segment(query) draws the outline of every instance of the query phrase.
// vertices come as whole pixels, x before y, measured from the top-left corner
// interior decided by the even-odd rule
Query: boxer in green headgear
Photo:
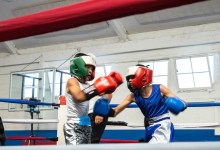
[[[90,53],[90,54],[79,53],[77,54],[76,54],[74,58],[70,61],[70,73],[74,75],[76,77],[82,82],[84,83],[86,80],[86,76],[88,81],[89,81],[93,80],[95,76],[96,60],[95,56],[94,55]],[[89,65],[92,66],[92,72],[89,72],[88,68],[85,66]]]
[[[94,97],[98,95],[110,94],[115,91],[118,86],[123,82],[121,75],[117,72],[113,72],[107,76],[101,77],[95,80],[91,86],[88,81],[93,80],[95,76],[96,60],[94,54],[77,53],[74,57],[70,62],[70,73],[74,76],[67,80],[66,89],[66,94],[65,94],[67,110],[67,120],[64,126],[64,133],[65,141],[67,145],[71,145],[86,144],[91,143],[91,124],[90,119],[88,115],[89,105],[89,100]]]

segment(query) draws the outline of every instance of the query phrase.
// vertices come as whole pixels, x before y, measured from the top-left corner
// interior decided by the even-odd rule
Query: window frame
[[[177,80],[177,86],[178,92],[182,92],[197,91],[213,91],[213,77],[214,75],[212,75],[211,70],[209,56],[213,56],[214,58],[214,55],[209,55],[209,54],[207,55],[197,55],[182,57],[175,58],[175,64],[174,62],[175,68],[175,72]],[[207,65],[207,67],[208,71],[204,71],[201,73],[209,72],[208,73],[209,75],[210,87],[195,87],[195,81],[194,77],[195,79],[194,73],[200,73],[202,72],[195,72],[193,71],[192,62],[192,58],[198,58],[200,57],[206,57],[208,67]],[[179,59],[190,59],[190,63],[192,70],[191,74],[193,78],[193,83],[194,87],[192,88],[180,88],[179,83],[178,75],[177,70],[177,65],[176,61]],[[182,74],[190,74],[188,73],[179,73]],[[214,72],[212,73],[214,74]]]
[[[169,59],[161,59],[157,60],[153,60],[139,61],[138,64],[148,65],[146,64],[151,63],[153,64],[152,69],[154,73],[154,68],[155,64],[154,66],[155,62],[163,62],[161,61],[166,62],[167,62],[167,75],[157,75],[155,76],[153,72],[153,77],[152,84],[163,84],[161,83],[154,83],[154,77],[162,77],[166,76],[167,80],[166,86],[164,83],[163,85],[167,87],[168,87],[168,81],[169,83],[168,79],[169,80],[168,76],[169,78]]]
[[[96,66],[96,68],[101,67],[102,67],[104,71],[104,75],[103,74],[99,72],[96,73],[98,73],[103,75],[103,76],[107,76],[112,70],[112,66],[110,65],[105,64],[107,65],[102,65]],[[109,72],[107,71],[107,67],[111,67],[111,71]]]
[[[61,81],[60,79],[61,77],[57,77],[58,73],[60,74],[58,75],[64,74],[69,74],[70,76],[69,70],[65,69],[61,69],[63,70],[56,70],[56,76],[54,80],[56,81],[54,81],[54,95],[56,96],[60,96],[58,95],[62,94],[60,95],[65,94],[63,87],[62,87],[62,89],[63,90],[59,89],[59,91],[56,90],[56,87],[57,85],[60,86],[60,84],[62,84],[62,85],[67,83],[67,81],[63,81],[63,75],[62,76],[62,83],[60,82]],[[110,67],[108,66],[113,67],[110,65],[101,65],[96,67],[102,67],[104,71],[104,73],[105,75],[103,76],[106,76],[108,72],[107,73],[107,68],[105,67]],[[56,80],[57,78],[59,81],[57,81]],[[62,93],[60,93],[60,90],[61,90]],[[58,88],[61,88],[61,87],[60,87]]]

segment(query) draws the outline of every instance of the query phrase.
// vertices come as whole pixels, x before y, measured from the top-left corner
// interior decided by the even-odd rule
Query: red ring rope
[[[170,8],[197,2],[206,1],[204,0],[87,0],[82,2],[81,2],[70,5],[32,14],[27,15],[14,18],[7,20],[0,21],[0,42],[41,34],[82,26],[83,25],[95,23],[122,17],[149,12],[155,11],[163,9]]]
[[[45,140],[58,141],[58,138],[56,137],[51,137],[53,138],[47,137],[33,137],[29,136],[31,137],[21,136],[10,136],[6,137],[6,140]]]

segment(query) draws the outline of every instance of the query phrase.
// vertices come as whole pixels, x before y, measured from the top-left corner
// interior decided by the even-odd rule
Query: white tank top
[[[73,96],[66,92],[65,97],[66,95],[66,101],[67,113],[67,117],[70,118],[77,118],[82,116],[86,116],[88,115],[89,105],[89,101],[79,102],[78,102],[75,100],[74,100]],[[83,84],[79,82],[80,86],[81,91],[82,90],[88,87],[90,85],[87,83]]]

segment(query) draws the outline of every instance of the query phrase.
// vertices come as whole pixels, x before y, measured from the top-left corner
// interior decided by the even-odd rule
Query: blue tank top
[[[146,118],[150,118],[159,116],[163,114],[168,113],[168,109],[166,105],[164,105],[164,98],[161,94],[160,88],[160,84],[153,84],[152,87],[152,91],[151,95],[147,98],[143,98],[138,90],[134,92],[135,100],[135,101],[137,105],[140,109],[143,114]]]

